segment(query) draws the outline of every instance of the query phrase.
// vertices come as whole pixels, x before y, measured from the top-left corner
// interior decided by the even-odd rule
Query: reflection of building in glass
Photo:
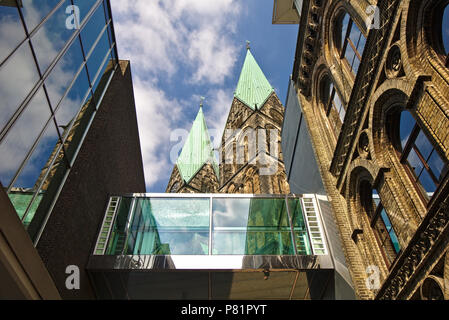
[[[342,241],[357,296],[362,299],[449,299],[449,287],[442,281],[449,276],[448,251],[449,225],[449,138],[449,69],[448,49],[449,5],[447,0],[389,0],[348,2],[335,0],[323,1],[274,0],[273,23],[299,23],[298,41],[286,106],[286,117],[283,127],[283,149],[288,177],[292,192],[328,193],[338,226],[331,242]],[[374,265],[377,271],[380,286],[367,286]],[[300,164],[308,161],[312,165],[306,171]],[[297,20],[286,18],[295,16],[296,11]]]
[[[81,267],[81,281],[89,282],[83,267],[87,262],[108,195],[115,192],[145,191],[142,165],[129,62],[118,60],[109,0],[23,0],[18,1],[2,1],[0,5],[0,138],[1,227],[22,267],[17,272],[27,274],[30,285],[16,283],[11,285],[10,295],[16,297],[57,297],[56,285],[61,297],[93,297],[90,286],[76,292],[65,289],[65,268],[72,263]],[[1,265],[10,265],[13,260],[0,260]],[[119,179],[110,172],[120,172],[125,175]]]
[[[106,212],[95,247],[87,268],[95,287],[98,297],[104,299],[180,299],[234,299],[238,298],[253,299],[331,299],[352,298],[353,294],[344,260],[337,243],[329,243],[327,229],[333,225],[322,218],[331,216],[330,208],[326,196],[306,195],[300,196],[209,194],[168,194],[136,194],[111,197]]]

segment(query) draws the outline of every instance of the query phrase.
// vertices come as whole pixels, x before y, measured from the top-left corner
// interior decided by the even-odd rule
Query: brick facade
[[[447,299],[449,272],[446,255],[448,239],[448,177],[447,173],[430,200],[425,198],[395,149],[389,130],[400,124],[394,114],[404,110],[409,110],[442,159],[447,163],[449,156],[449,70],[445,65],[445,56],[441,54],[439,39],[435,34],[442,34],[435,23],[448,1],[380,0],[376,4],[379,10],[380,29],[368,29],[366,22],[368,17],[365,10],[377,1],[356,1],[336,0],[322,1],[306,0],[303,7],[293,78],[309,129],[312,143],[318,158],[319,167],[327,193],[331,200],[356,292],[360,299],[430,299],[428,287],[439,287]],[[347,11],[367,40],[357,76],[353,76],[342,63],[336,47],[336,16]],[[376,189],[397,235],[401,250],[392,263],[386,259],[388,248],[381,247],[378,235],[364,206],[361,190],[366,182]],[[347,111],[343,124],[335,125],[338,120],[331,114],[326,114],[321,102],[321,84],[324,77],[331,78]],[[377,266],[380,272],[380,288],[371,289],[366,284],[370,277],[369,266]]]

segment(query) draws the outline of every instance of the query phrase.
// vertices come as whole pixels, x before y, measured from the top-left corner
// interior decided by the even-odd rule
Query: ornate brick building
[[[331,201],[346,256],[357,295],[362,299],[449,299],[449,178],[448,171],[449,145],[449,35],[446,30],[449,25],[449,1],[445,0],[303,0],[274,1],[273,23],[299,23],[298,39],[291,84],[308,127],[311,140],[326,191]]]
[[[250,51],[248,46],[247,52],[224,131],[220,151],[220,163],[218,167],[201,107],[171,175],[166,192],[197,193],[217,193],[284,194],[290,193],[282,157],[280,133],[285,109]]]

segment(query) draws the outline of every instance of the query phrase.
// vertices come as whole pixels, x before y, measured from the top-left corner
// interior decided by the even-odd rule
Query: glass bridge
[[[111,196],[88,267],[90,277],[94,284],[99,298],[116,299],[302,299],[325,298],[334,277],[334,264],[325,232],[326,227],[322,217],[322,204],[327,198],[315,195],[296,195],[278,196],[274,195],[226,194],[132,194],[121,196]]]

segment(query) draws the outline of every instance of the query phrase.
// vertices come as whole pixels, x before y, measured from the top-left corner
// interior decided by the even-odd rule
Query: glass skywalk
[[[138,195],[118,197],[111,197],[94,254],[99,255],[251,255],[318,255],[327,254],[321,224],[312,197],[278,196],[230,195],[209,194],[205,195],[185,195],[160,194],[156,195]]]

